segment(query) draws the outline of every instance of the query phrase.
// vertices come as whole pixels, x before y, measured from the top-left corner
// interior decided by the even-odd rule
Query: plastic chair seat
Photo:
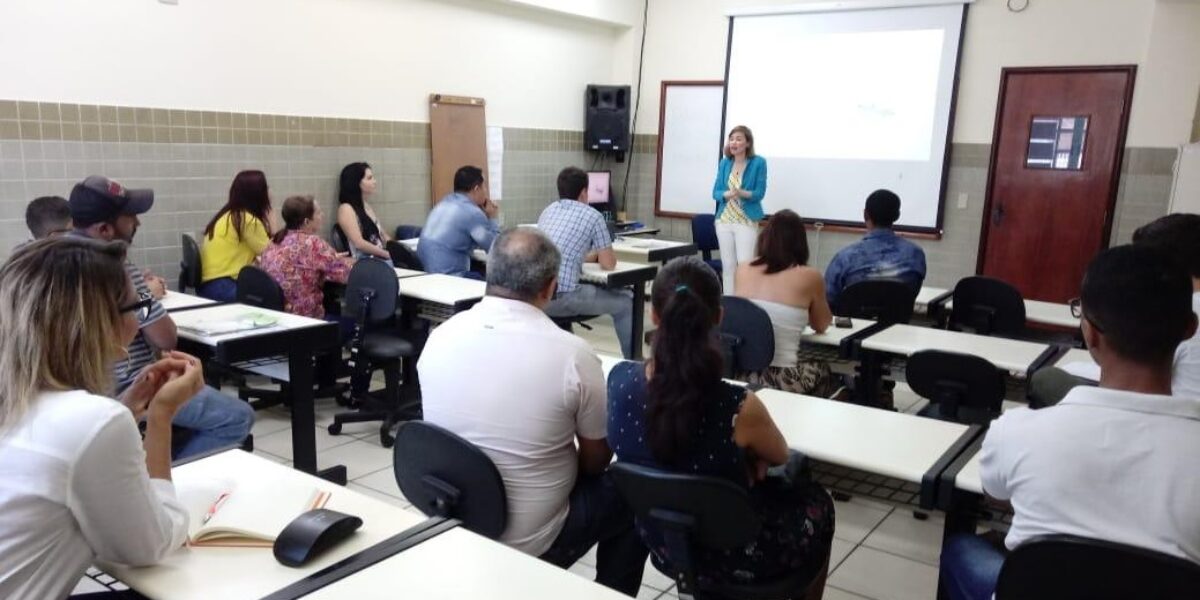
[[[372,358],[384,360],[397,359],[414,355],[417,349],[416,345],[410,341],[389,333],[381,332],[370,332],[365,335],[363,342],[363,351]]]

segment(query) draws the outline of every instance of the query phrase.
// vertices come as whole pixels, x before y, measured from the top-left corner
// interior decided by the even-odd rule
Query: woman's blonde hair
[[[18,250],[0,269],[0,432],[20,421],[41,391],[81,389],[94,394],[111,394],[113,363],[126,352],[122,344],[120,303],[127,290],[128,280],[124,266],[127,245],[122,242],[102,242],[76,237],[60,237],[37,241]]]

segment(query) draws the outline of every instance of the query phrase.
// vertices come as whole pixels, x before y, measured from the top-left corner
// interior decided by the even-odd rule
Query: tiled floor
[[[825,599],[834,600],[927,600],[935,596],[942,526],[940,516],[935,514],[923,521],[914,518],[910,507],[855,497],[845,502],[836,502],[836,527]],[[393,476],[391,451],[380,446],[377,423],[347,424],[339,436],[329,436],[326,428],[339,408],[330,400],[318,401],[316,417],[318,460],[321,467],[344,463],[349,471],[349,487],[409,510],[414,510],[401,494]],[[291,463],[291,427],[287,412],[279,407],[258,412],[254,430],[256,452],[284,464]],[[610,319],[599,318],[591,322],[593,329],[576,331],[602,353],[618,355],[617,344]],[[673,582],[648,565],[638,599],[676,599]],[[907,412],[915,412],[924,404],[901,384],[896,391],[896,407]],[[590,579],[594,576],[594,554],[588,554],[569,570]]]

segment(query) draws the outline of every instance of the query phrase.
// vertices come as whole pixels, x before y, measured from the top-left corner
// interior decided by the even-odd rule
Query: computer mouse
[[[285,527],[276,539],[273,548],[275,558],[282,564],[292,567],[299,567],[351,535],[355,531],[363,525],[362,518],[327,509],[314,509],[301,514]]]

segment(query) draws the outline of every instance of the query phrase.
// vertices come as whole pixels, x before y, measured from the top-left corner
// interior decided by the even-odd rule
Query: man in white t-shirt
[[[632,514],[604,473],[613,455],[606,441],[607,413],[606,385],[599,360],[586,342],[558,328],[542,310],[554,296],[560,257],[552,241],[535,228],[517,228],[503,232],[492,245],[487,273],[487,296],[473,308],[451,318],[432,332],[418,362],[425,419],[456,433],[483,450],[496,465],[505,484],[508,506],[508,524],[499,541],[562,567],[570,566],[598,542],[596,582],[632,596],[637,594],[648,552],[634,529]]]
[[[1200,398],[1172,397],[1172,363],[1177,345],[1195,334],[1198,322],[1191,303],[1192,284],[1181,266],[1158,248],[1139,243],[1103,251],[1089,266],[1082,285],[1082,332],[1089,351],[1101,370],[1099,387],[1075,386],[1057,405],[1037,410],[1018,408],[1007,411],[990,426],[981,451],[980,478],[986,495],[1011,502],[1015,514],[1004,544],[1009,551],[1041,535],[1062,534],[1102,540],[1144,548],[1200,563],[1200,472],[1193,461],[1200,452]],[[941,557],[942,583],[952,599],[986,599],[992,596],[1006,552],[971,534],[947,538]]]

